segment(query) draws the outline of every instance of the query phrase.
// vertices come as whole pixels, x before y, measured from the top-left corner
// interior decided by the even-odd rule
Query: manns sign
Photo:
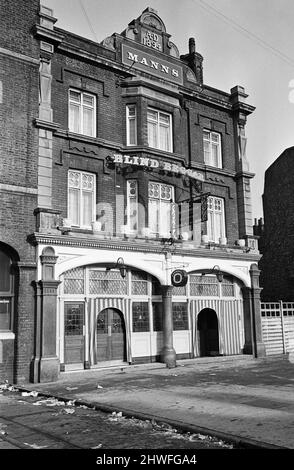
[[[183,75],[182,68],[169,62],[165,60],[159,59],[152,55],[145,52],[142,52],[131,47],[122,44],[122,62],[127,65],[144,72],[149,73],[163,79],[179,84],[183,84]]]

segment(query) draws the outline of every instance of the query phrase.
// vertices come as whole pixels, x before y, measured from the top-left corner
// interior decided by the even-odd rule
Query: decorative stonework
[[[51,69],[51,61],[47,59],[41,59],[40,64],[40,68],[39,73],[40,77],[39,84],[39,117],[41,120],[53,122],[53,112],[51,106],[51,84],[52,80]]]
[[[79,255],[74,256],[70,255],[63,255],[59,256],[59,264],[63,263],[63,262],[71,260],[76,258],[80,256],[83,256],[78,254]]]
[[[155,29],[162,32],[166,32],[166,29],[164,24],[157,14],[156,10],[150,9],[152,8],[147,8],[143,13],[140,18],[140,22],[146,25],[150,26]]]
[[[49,246],[44,248],[40,257],[41,262],[42,266],[42,280],[47,282],[52,281],[56,282],[55,281],[55,265],[57,261],[58,257],[56,255],[55,257],[55,252],[53,248]]]
[[[192,70],[187,69],[186,73],[186,77],[188,81],[195,83],[197,82],[197,80],[195,75],[192,71]]]
[[[168,41],[168,47],[170,50],[170,55],[176,58],[180,58],[180,54],[178,49],[176,45],[170,41],[169,43]],[[196,79],[195,80],[196,82]]]
[[[128,252],[162,253],[162,245],[157,242],[153,242],[147,243],[140,239],[136,239],[133,241],[127,240],[127,241],[112,239],[95,239],[95,236],[88,238],[80,238],[73,236],[66,235],[68,236],[53,237],[36,233],[29,237],[30,243],[35,246],[41,244],[56,245],[70,247],[120,251],[121,250]],[[260,257],[259,253],[244,252],[240,254],[240,249],[234,249],[233,247],[222,249],[215,247],[212,249],[204,248],[200,246],[192,244],[190,248],[185,246],[178,248],[171,246],[171,249],[174,255],[178,255],[200,257],[230,259],[242,260],[258,261]]]
[[[102,45],[107,48],[114,51],[116,50],[115,47],[115,41],[114,37],[110,36],[103,40]]]
[[[36,217],[36,229],[38,232],[45,233],[53,233],[57,234],[58,232],[58,228],[61,223],[60,211],[54,211],[49,209],[45,209],[39,208],[34,211],[34,213]]]

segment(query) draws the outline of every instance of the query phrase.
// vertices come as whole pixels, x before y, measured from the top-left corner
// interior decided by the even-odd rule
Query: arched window
[[[12,330],[13,310],[14,287],[13,283],[12,266],[12,262],[10,257],[4,252],[0,250],[0,331]]]

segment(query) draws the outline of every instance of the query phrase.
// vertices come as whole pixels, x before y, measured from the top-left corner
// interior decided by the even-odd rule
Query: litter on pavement
[[[60,401],[54,398],[50,398],[48,399],[39,400],[39,401],[33,403],[33,405],[38,406],[44,405],[49,406],[64,406],[67,404],[63,401]]]
[[[34,449],[40,449],[47,448],[50,447],[46,445],[44,446],[40,446],[36,444],[35,443],[31,444],[25,442],[24,444],[29,447],[33,448]]]
[[[2,391],[6,390],[12,392],[18,392],[19,390],[13,386],[9,385],[8,381],[5,381],[5,383],[0,385],[0,390]]]
[[[110,421],[118,421],[120,417],[121,419],[123,416],[122,417],[122,412],[112,412],[111,416],[109,418]]]
[[[38,392],[34,391],[30,391],[32,392],[22,392],[21,395],[25,397],[32,396],[32,397],[36,397],[38,396]]]

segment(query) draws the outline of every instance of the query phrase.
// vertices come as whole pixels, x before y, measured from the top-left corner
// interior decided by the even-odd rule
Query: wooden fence
[[[279,301],[281,302],[261,302],[261,313],[262,331],[263,341],[265,345],[267,355],[283,354],[291,352],[294,352],[294,303]]]

